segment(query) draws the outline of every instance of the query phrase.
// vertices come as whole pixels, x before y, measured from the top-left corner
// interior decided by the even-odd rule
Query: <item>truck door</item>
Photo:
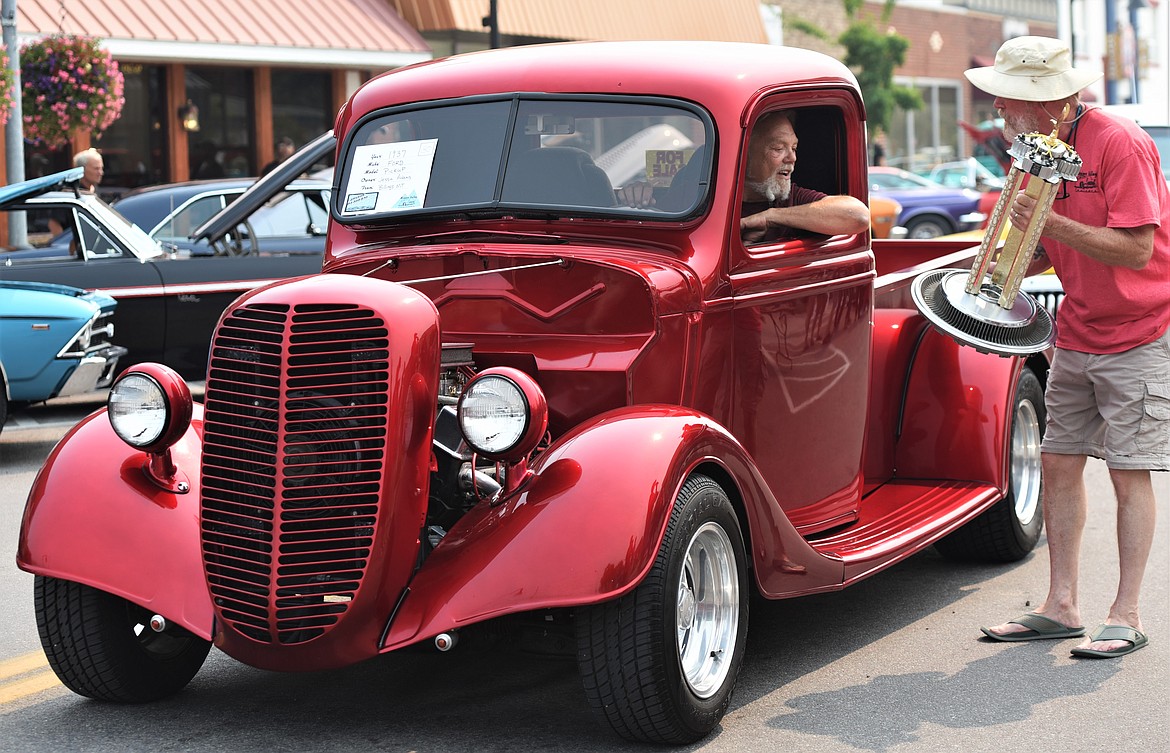
[[[847,523],[856,517],[862,490],[862,458],[868,400],[874,267],[865,232],[829,236],[784,229],[785,237],[755,242],[732,241],[729,257],[733,304],[734,381],[731,419],[734,433],[744,442],[790,519],[805,534]],[[865,139],[863,123],[851,99],[842,98],[840,104],[764,102],[749,122],[740,151],[740,199],[744,198],[748,136],[761,115],[781,107],[796,114],[793,126],[799,140],[799,157],[791,177],[794,193],[797,186],[832,194],[852,193],[864,201]],[[745,214],[760,210],[755,204],[739,204]]]

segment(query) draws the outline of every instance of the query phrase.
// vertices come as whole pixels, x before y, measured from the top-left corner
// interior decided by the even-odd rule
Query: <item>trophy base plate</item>
[[[942,290],[951,306],[957,311],[982,322],[1010,328],[1027,327],[1035,322],[1038,310],[1043,310],[1027,295],[1018,295],[1009,310],[1002,307],[997,303],[1001,289],[986,282],[982,285],[979,294],[970,294],[965,291],[968,273],[944,275],[940,283]]]
[[[942,269],[923,273],[913,280],[911,294],[915,305],[934,327],[961,343],[981,351],[1005,357],[1033,355],[1052,346],[1056,338],[1056,327],[1051,315],[1028,294],[1020,292],[1009,310],[997,305],[998,291],[985,290],[977,294],[966,293],[965,286],[969,271]]]

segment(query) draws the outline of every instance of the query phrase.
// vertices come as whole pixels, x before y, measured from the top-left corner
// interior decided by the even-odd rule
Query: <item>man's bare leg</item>
[[[1080,549],[1087,509],[1087,498],[1083,475],[1086,462],[1086,456],[1043,453],[1043,502],[1050,566],[1050,583],[1047,597],[1035,612],[1070,627],[1082,625],[1079,611],[1077,590],[1078,586]],[[1000,636],[1028,630],[1025,626],[1015,623],[1004,623],[988,629]]]
[[[1143,632],[1138,607],[1141,585],[1154,537],[1156,507],[1150,471],[1143,470],[1111,470],[1110,474],[1118,501],[1117,528],[1120,573],[1117,595],[1105,620],[1107,625],[1124,625]],[[1124,641],[1103,641],[1091,642],[1087,640],[1077,647],[1106,651],[1117,649],[1129,645]]]

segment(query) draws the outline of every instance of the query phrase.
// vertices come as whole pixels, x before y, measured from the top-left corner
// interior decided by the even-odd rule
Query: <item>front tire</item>
[[[686,481],[673,508],[661,548],[647,577],[634,591],[618,599],[586,609],[577,618],[578,662],[588,700],[595,711],[622,737],[637,741],[674,744],[689,744],[706,736],[720,722],[728,707],[745,649],[748,613],[747,570],[744,542],[736,514],[724,490],[711,478],[696,474]]]
[[[932,239],[953,232],[949,223],[941,217],[927,215],[910,221],[907,225],[907,239]]]
[[[1008,494],[985,512],[958,530],[936,543],[939,552],[950,559],[970,561],[999,562],[1012,562],[1020,560],[1032,551],[1039,539],[1043,524],[1041,501],[1042,488],[1040,447],[1046,420],[1043,390],[1037,378],[1030,369],[1024,368],[1015,395],[1011,439],[1010,473]]]
[[[173,627],[157,634],[149,628],[150,612],[119,597],[79,583],[37,575],[34,585],[35,608],[40,639],[49,664],[63,684],[77,694],[99,700],[122,703],[142,703],[171,696],[185,687],[199,670],[208,655],[211,644],[181,628]]]

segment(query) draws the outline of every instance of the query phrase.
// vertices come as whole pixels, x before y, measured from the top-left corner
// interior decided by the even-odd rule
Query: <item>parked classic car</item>
[[[238,198],[256,182],[254,178],[194,181],[145,187],[130,191],[113,203],[114,209],[158,240],[194,255],[212,256],[216,250],[206,241],[194,241],[191,237],[194,231]],[[276,252],[282,254],[323,254],[331,183],[327,180],[297,179],[252,212],[246,227],[245,241],[255,243],[252,253]]]
[[[724,718],[745,653],[751,593],[779,600],[845,588],[932,545],[948,556],[1010,562],[1026,556],[1040,535],[1038,441],[1043,427],[1045,359],[989,356],[930,327],[911,301],[911,282],[923,271],[971,264],[971,243],[871,241],[869,230],[745,244],[739,236],[748,133],[767,112],[797,108],[802,150],[820,157],[801,164],[801,184],[867,199],[865,109],[856,79],[840,61],[806,50],[753,44],[638,42],[524,46],[474,53],[393,70],[364,84],[339,112],[337,173],[323,274],[270,284],[234,301],[215,329],[203,404],[195,404],[181,377],[159,363],[133,366],[112,386],[108,409],[83,421],[53,451],[32,490],[22,525],[17,564],[34,575],[38,625],[49,664],[74,692],[111,701],[142,702],[176,694],[198,672],[212,644],[241,662],[276,670],[319,670],[419,644],[450,651],[460,635],[504,631],[515,619],[571,629],[586,696],[604,724],[630,739],[679,744],[701,739]],[[641,129],[658,124],[685,132],[695,151],[651,147],[641,157],[658,195],[654,207],[621,207],[597,158]],[[233,220],[198,230],[214,238]]]
[[[901,238],[906,237],[907,232],[905,227],[899,225],[898,220],[902,211],[902,206],[894,199],[872,193],[869,198],[872,237],[878,239]]]
[[[120,358],[127,350],[110,342],[114,331],[112,320],[117,301],[106,295],[54,284],[0,281],[0,431],[12,409],[54,398],[86,393],[111,385]]]
[[[986,223],[987,215],[980,210],[981,194],[975,190],[949,188],[907,171],[896,168],[874,166],[869,168],[870,190],[895,199],[904,207],[898,223],[907,228],[907,237],[914,239],[927,239],[981,227]]]
[[[152,237],[101,199],[75,190],[81,168],[0,188],[0,211],[22,214],[29,229],[29,244],[24,247],[0,249],[0,279],[50,282],[103,291],[119,301],[114,320],[122,342],[130,347],[124,365],[148,361],[166,363],[188,379],[200,380],[205,377],[211,334],[223,310],[240,294],[272,281],[320,271],[322,258],[319,252],[298,253],[257,246],[257,231],[249,219],[319,158],[321,150],[329,151],[334,142],[331,134],[325,134],[244,192],[232,205],[233,224],[215,238],[204,238],[198,245],[215,250],[211,256],[195,255]],[[46,230],[49,216],[62,217],[81,232],[76,240],[72,231],[54,240]]]
[[[949,188],[966,188],[978,191],[999,193],[1004,187],[1004,178],[994,173],[981,162],[973,157],[964,160],[955,161],[938,164],[931,168],[924,176],[934,182]]]
[[[1162,172],[1167,182],[1170,183],[1170,125],[1142,124],[1143,130],[1150,134],[1158,149],[1160,156]]]

